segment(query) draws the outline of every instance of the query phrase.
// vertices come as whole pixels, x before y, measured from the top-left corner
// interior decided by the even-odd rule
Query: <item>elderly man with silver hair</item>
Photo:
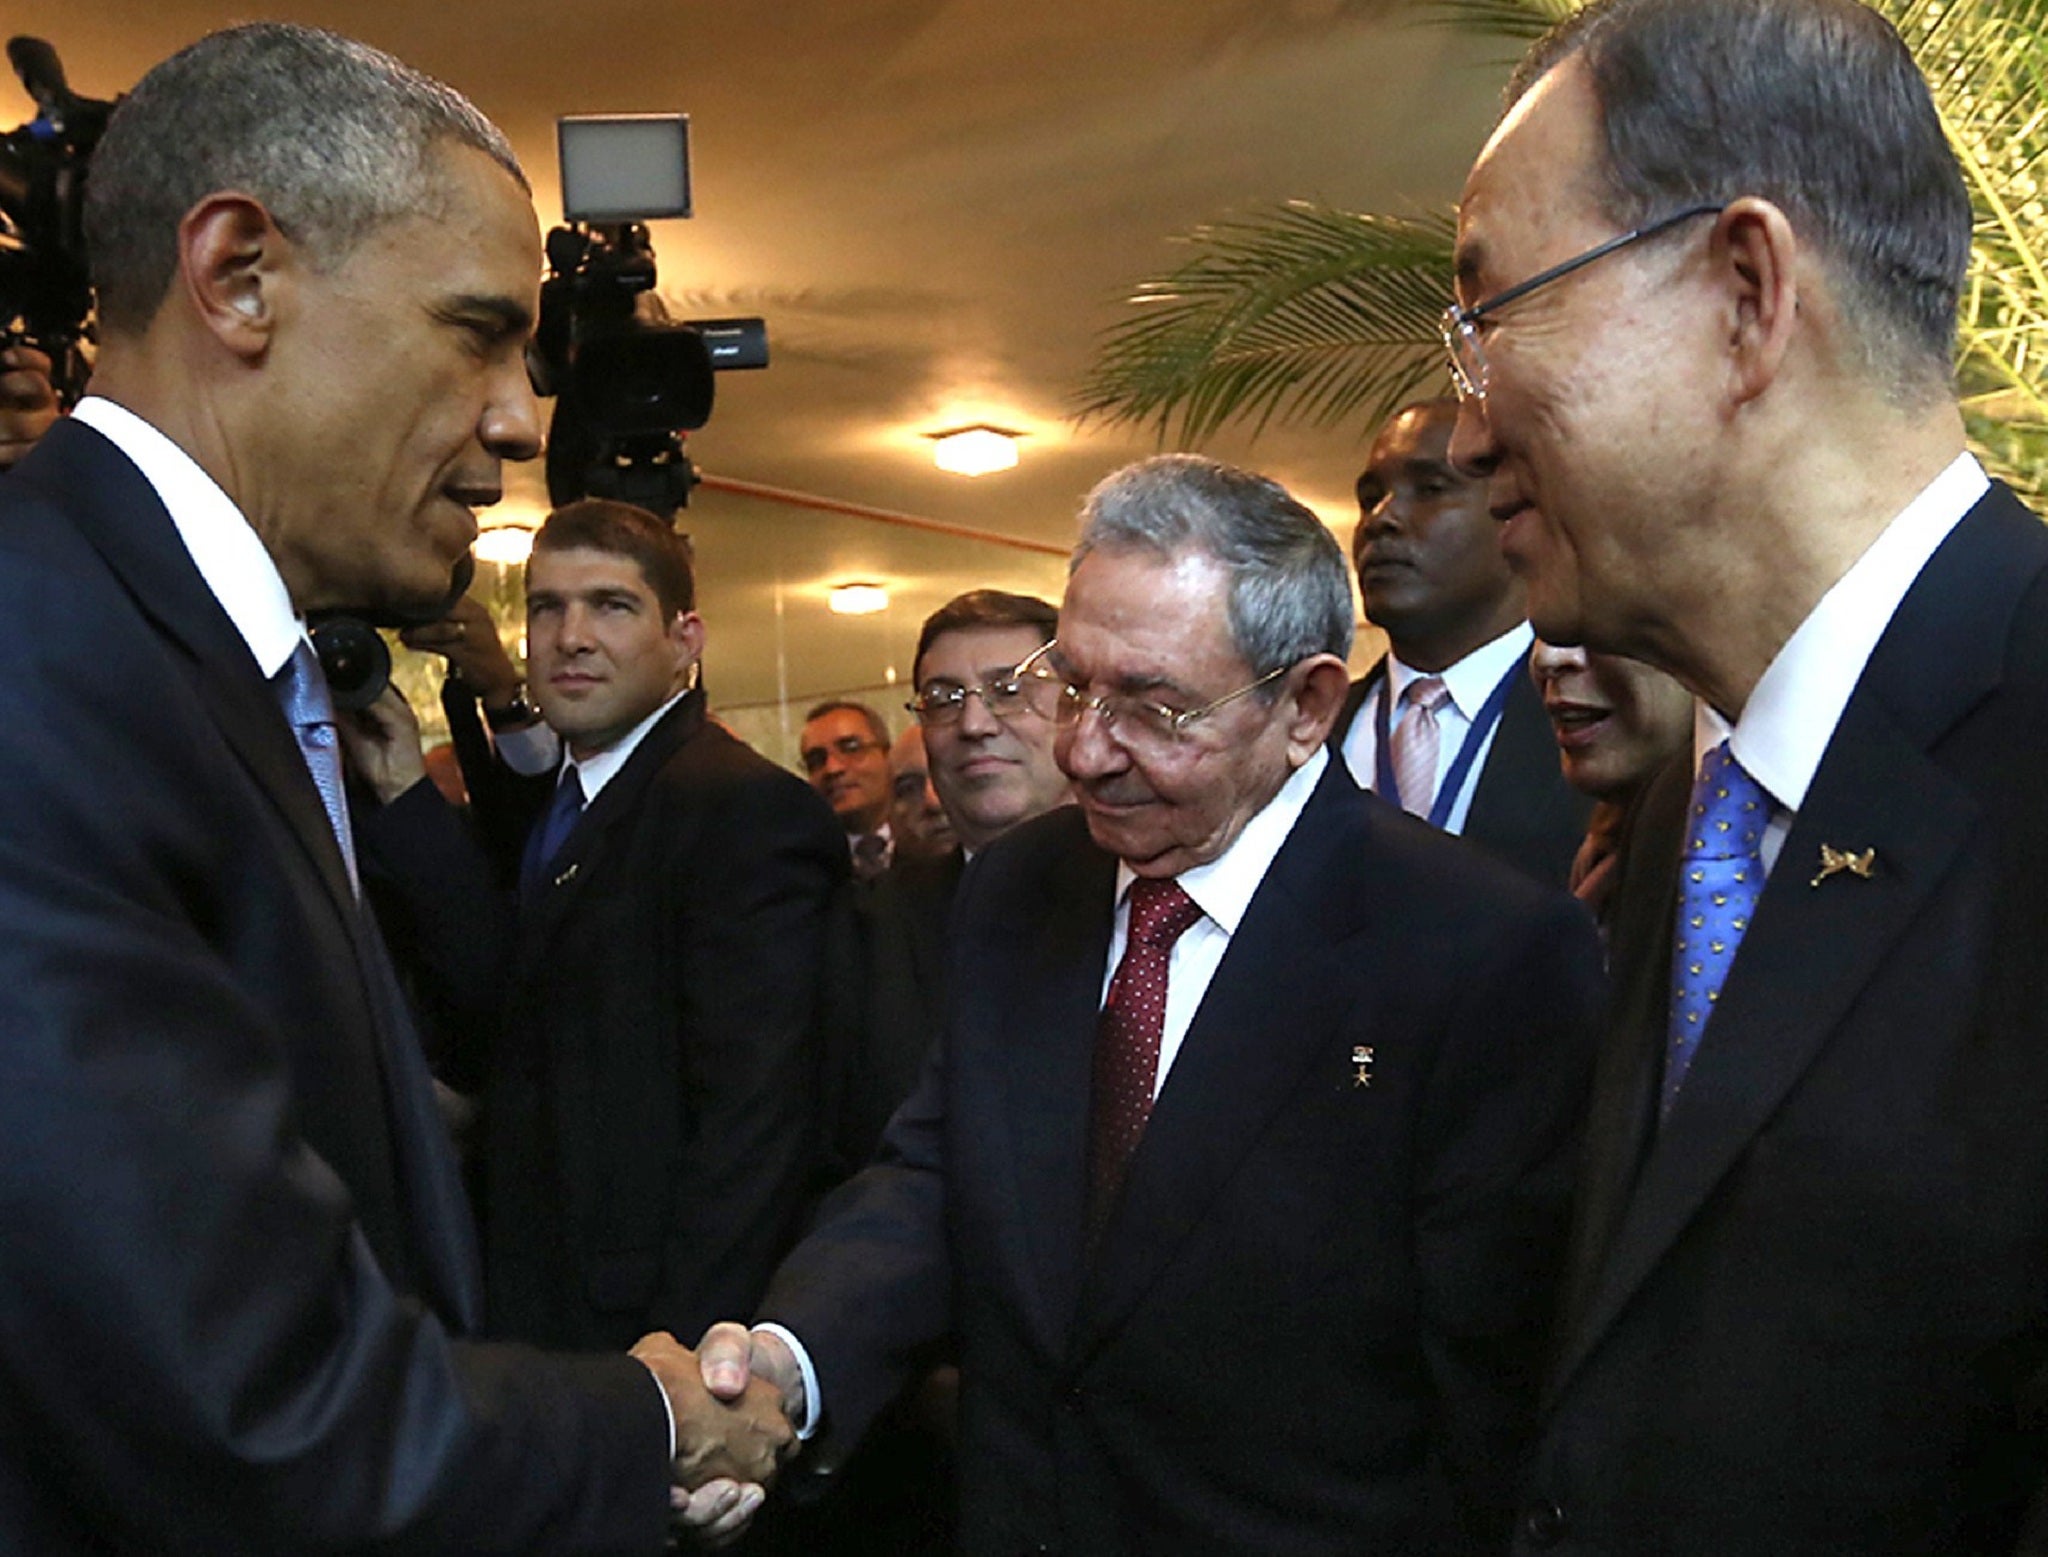
[[[1591,928],[1576,908],[1359,791],[1323,744],[1345,688],[1352,615],[1342,552],[1317,519],[1270,480],[1191,456],[1167,456],[1118,471],[1088,498],[1055,639],[1024,668],[1079,802],[1011,829],[974,860],[958,892],[949,951],[949,1017],[934,1063],[891,1127],[878,1162],[847,1185],[777,1275],[754,1330],[716,1326],[698,1352],[714,1390],[765,1374],[818,1437],[810,1456],[828,1466],[844,1453],[933,1342],[952,1335],[962,1363],[961,1521],[963,1550],[1287,1554],[1492,1550],[1502,1544],[1560,1246],[1571,1150],[1600,975]]]
[[[751,1428],[707,1396],[686,1351],[658,1336],[626,1355],[553,1355],[470,1340],[481,1314],[472,1229],[420,1049],[357,882],[327,692],[304,627],[308,611],[417,605],[443,598],[506,460],[532,457],[541,435],[522,356],[536,304],[540,248],[526,184],[502,135],[455,92],[360,44],[301,27],[262,25],[212,35],[152,71],[115,114],[95,159],[86,219],[103,336],[93,391],[0,485],[0,784],[0,1140],[0,1550],[51,1553],[658,1551],[668,1530],[670,1460],[763,1476],[786,1429],[768,1399]]]

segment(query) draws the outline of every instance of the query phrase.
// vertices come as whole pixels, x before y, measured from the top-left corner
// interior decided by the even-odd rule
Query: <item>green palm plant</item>
[[[1155,425],[1160,437],[1191,447],[1233,421],[1261,430],[1273,420],[1370,428],[1416,392],[1443,386],[1436,322],[1451,285],[1451,215],[1375,215],[1291,202],[1198,228],[1181,239],[1193,252],[1187,263],[1133,288],[1130,314],[1107,330],[1075,401],[1082,418]],[[2048,168],[2048,0],[1873,0],[1899,30],[1923,67],[1970,187],[1977,224],[1958,341],[1958,372],[1971,439],[1988,466],[2039,505],[2048,495]],[[1573,8],[1575,0],[1427,0],[1433,19],[1506,39],[1531,39]]]

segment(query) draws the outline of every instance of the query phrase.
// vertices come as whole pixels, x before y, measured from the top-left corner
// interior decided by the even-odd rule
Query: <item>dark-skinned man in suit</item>
[[[699,1348],[711,1384],[731,1389],[752,1369],[776,1378],[829,1465],[936,1338],[956,1336],[961,1360],[961,1549],[976,1552],[1259,1554],[1498,1551],[1530,1419],[1600,982],[1595,935],[1578,906],[1360,793],[1324,743],[1344,691],[1353,612],[1341,551],[1318,520],[1271,481],[1191,456],[1165,456],[1112,475],[1090,495],[1054,641],[1024,669],[1028,697],[1058,727],[1057,752],[1078,801],[1003,834],[968,869],[955,905],[942,1047],[869,1168],[842,1190],[772,1284],[756,1331],[721,1326]]]
[[[1465,400],[1452,455],[1480,473],[1542,638],[1636,656],[1678,677],[1699,699],[1693,748],[1650,784],[1609,904],[1618,1011],[1596,1080],[1562,1331],[1516,1551],[1676,1557],[1895,1557],[2041,1550],[2048,1316],[2048,849],[2048,532],[1967,453],[1951,363],[1973,213],[1940,113],[1892,24],[1853,0],[1622,0],[1593,6],[1534,48],[1464,189],[1448,340]]]
[[[416,607],[443,597],[506,460],[534,454],[540,428],[522,357],[538,293],[540,243],[524,180],[502,135],[457,94],[373,50],[313,29],[266,25],[213,34],[150,72],[117,111],[95,157],[85,219],[102,331],[93,392],[0,482],[0,637],[4,637],[0,935],[0,1266],[0,1549],[38,1553],[656,1551],[668,1533],[671,1455],[695,1465],[716,1425],[687,1352],[663,1336],[624,1352],[572,1356],[476,1342],[481,1300],[472,1231],[414,1030],[357,889],[328,697],[303,621],[317,609]]]
[[[1561,777],[1541,701],[1523,673],[1533,636],[1525,617],[1522,587],[1505,562],[1486,503],[1485,486],[1452,467],[1447,449],[1458,409],[1454,400],[1428,400],[1407,407],[1392,416],[1377,435],[1357,484],[1360,518],[1353,537],[1353,558],[1367,619],[1387,633],[1391,652],[1351,687],[1331,737],[1360,786],[1471,842],[1541,882],[1563,886],[1585,829],[1589,805]]]

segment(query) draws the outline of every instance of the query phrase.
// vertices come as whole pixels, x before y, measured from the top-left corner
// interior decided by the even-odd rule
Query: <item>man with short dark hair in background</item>
[[[1596,1083],[1562,1328],[1516,1551],[1671,1557],[1915,1557],[2040,1551],[2048,1529],[2048,1130],[2048,532],[1967,453],[1951,358],[1973,229],[1971,201],[1940,112],[1893,25],[1853,0],[1602,0],[1535,45],[1465,186],[1446,339],[1464,398],[1452,456],[1489,479],[1489,500],[1541,636],[1649,661],[1699,698],[1694,748],[1651,782],[1611,902],[1618,1010]]]
[[[958,842],[931,859],[899,856],[890,872],[854,902],[844,984],[854,1006],[834,1026],[845,1043],[833,1133],[836,1178],[865,1164],[891,1114],[909,1093],[937,1035],[943,1007],[946,922],[965,861],[1010,828],[1069,800],[1071,788],[1053,756],[1053,724],[1026,702],[1017,669],[1052,640],[1057,608],[1037,597],[983,588],[954,597],[925,619],[913,659],[914,696],[907,706],[918,720],[929,778]]]
[[[469,1003],[477,1039],[450,1078],[483,1096],[486,1305],[493,1333],[543,1344],[598,1347],[654,1327],[692,1334],[735,1302],[752,1303],[793,1236],[812,1174],[819,1102],[818,995],[827,906],[847,867],[836,827],[816,795],[711,722],[693,681],[706,639],[685,544],[662,519],[626,504],[588,499],[555,511],[537,531],[525,581],[531,694],[565,748],[550,807],[527,844],[517,905],[491,890],[486,866],[422,771],[416,725],[394,689],[349,736],[351,754],[384,804],[363,821],[367,858],[396,880],[427,943],[452,937],[485,970]]]
[[[895,846],[888,818],[890,795],[888,757],[891,742],[888,727],[880,715],[863,703],[832,699],[815,706],[806,714],[799,741],[800,756],[812,786],[826,800],[843,827],[856,878],[872,882],[889,868]]]
[[[541,430],[523,359],[539,291],[540,243],[525,181],[502,134],[455,92],[362,45],[302,26],[256,25],[214,34],[153,69],[116,111],[94,159],[84,218],[102,330],[93,390],[0,484],[0,786],[0,1140],[0,1550],[50,1553],[654,1551],[667,1533],[670,1471],[726,1436],[687,1352],[662,1335],[624,1351],[572,1355],[476,1342],[482,1297],[471,1223],[415,1033],[359,894],[329,696],[304,625],[309,611],[414,607],[443,598],[506,460],[533,456]],[[782,1429],[768,1410],[734,1470],[763,1475]]]
[[[1563,886],[1585,829],[1588,803],[1563,781],[1542,706],[1524,671],[1533,636],[1526,620],[1521,586],[1507,566],[1486,504],[1485,485],[1454,469],[1447,450],[1457,411],[1455,400],[1429,400],[1399,410],[1380,430],[1356,486],[1361,517],[1354,533],[1353,556],[1367,618],[1389,635],[1390,653],[1352,687],[1332,737],[1360,786],[1447,831],[1458,834],[1545,884]]]
[[[1563,1239],[1569,1172],[1600,986],[1596,939],[1579,906],[1361,795],[1324,743],[1344,693],[1353,614],[1342,554],[1322,523],[1271,481],[1191,456],[1163,456],[1113,474],[1089,496],[1054,643],[1022,678],[1026,706],[1049,722],[1078,802],[1011,829],[975,860],[955,902],[943,1046],[869,1168],[842,1190],[776,1277],[755,1333],[726,1325],[706,1337],[699,1358],[719,1389],[760,1371],[822,1429],[810,1453],[838,1458],[936,1340],[956,1336],[961,1361],[961,1550],[1317,1556],[1324,1553],[1494,1553],[1504,1544]]]

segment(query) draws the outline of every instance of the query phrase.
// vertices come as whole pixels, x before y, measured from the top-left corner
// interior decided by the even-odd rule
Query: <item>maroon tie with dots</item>
[[[1173,879],[1138,878],[1128,891],[1129,915],[1126,945],[1101,1013],[1092,1064],[1090,1152],[1089,1244],[1094,1245],[1116,1200],[1130,1156],[1143,1133],[1151,1111],[1161,1049],[1171,949],[1180,936],[1202,917],[1202,911]]]

